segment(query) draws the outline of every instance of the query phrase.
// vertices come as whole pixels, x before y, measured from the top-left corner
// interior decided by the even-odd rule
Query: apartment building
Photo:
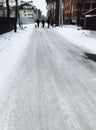
[[[64,5],[64,9],[65,13],[64,14],[65,20],[70,22],[71,20],[72,23],[76,23],[78,20],[79,17],[81,21],[82,19],[83,21],[84,17],[83,13],[95,8],[96,8],[96,0],[65,0]]]
[[[33,6],[27,3],[23,3],[25,4],[21,4],[19,7],[20,18],[21,17],[29,17],[33,18],[34,14],[34,10]]]

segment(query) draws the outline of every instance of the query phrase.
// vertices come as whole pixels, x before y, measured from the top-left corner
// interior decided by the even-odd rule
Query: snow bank
[[[80,29],[82,28],[77,28],[77,26],[67,25],[65,26],[60,28],[58,27],[55,29],[56,31],[57,32],[64,38],[71,42],[73,44],[82,48],[88,52],[93,53],[95,53],[96,55],[96,32],[95,31],[85,30]]]
[[[22,58],[23,52],[26,48],[27,50],[28,44],[30,41],[30,39],[29,38],[33,31],[34,24],[32,25],[27,25],[23,28],[25,29],[20,30],[22,29],[18,29],[17,33],[14,33],[13,31],[6,33],[2,35],[0,35],[0,91],[5,83],[6,85],[6,80],[8,76],[12,73],[13,70],[16,65],[17,64],[19,63],[21,56]],[[14,76],[14,73],[13,74]]]

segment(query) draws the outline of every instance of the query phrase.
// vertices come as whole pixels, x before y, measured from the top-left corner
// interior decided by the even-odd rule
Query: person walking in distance
[[[48,27],[49,29],[50,23],[50,19],[48,17],[47,21]]]
[[[40,20],[38,18],[37,21],[36,21],[37,23],[38,29],[39,27]]]
[[[43,29],[45,25],[45,21],[43,17],[42,23]]]
[[[51,22],[51,26],[54,27],[54,20],[52,18]]]

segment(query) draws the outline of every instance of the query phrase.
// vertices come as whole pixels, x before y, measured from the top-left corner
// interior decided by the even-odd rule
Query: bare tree
[[[9,4],[9,0],[6,0],[7,13],[7,18],[10,18],[10,9]]]
[[[77,5],[77,26],[80,26],[81,14],[82,9],[82,5],[83,1],[82,0],[78,0]]]
[[[16,5],[15,8],[15,23],[14,32],[17,32],[17,25],[18,13],[18,0],[15,0]]]

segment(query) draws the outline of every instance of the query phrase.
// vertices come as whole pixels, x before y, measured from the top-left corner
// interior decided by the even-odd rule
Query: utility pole
[[[59,26],[63,26],[63,4],[62,0],[59,0]]]

